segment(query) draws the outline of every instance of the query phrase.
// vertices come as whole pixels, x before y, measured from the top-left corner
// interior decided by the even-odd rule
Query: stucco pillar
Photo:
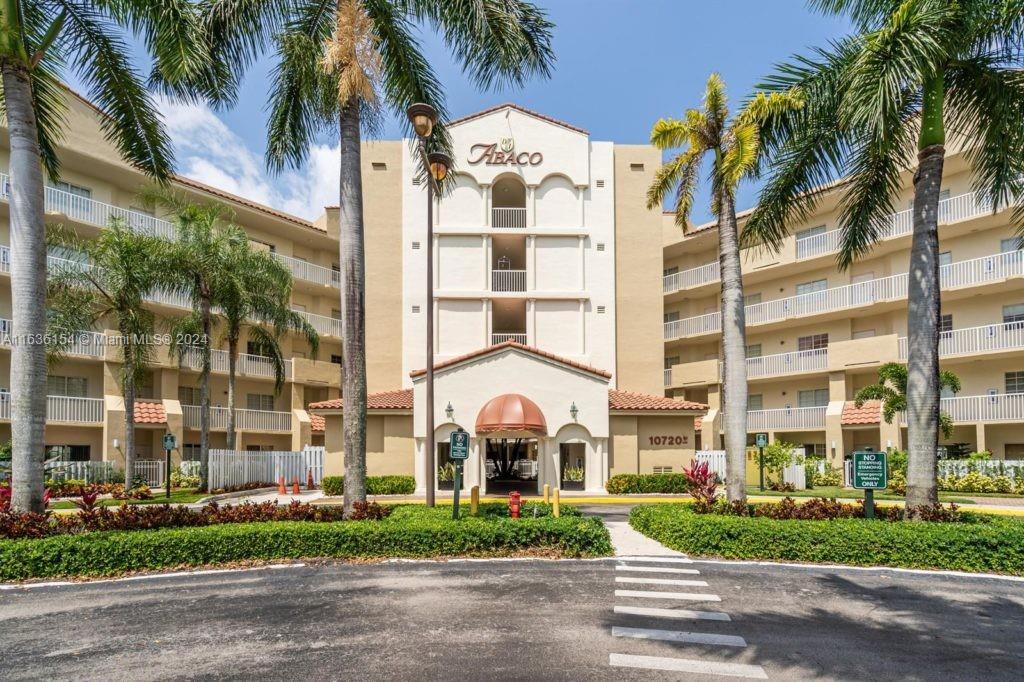
[[[425,455],[425,438],[415,438],[414,475],[416,484],[415,491],[416,495],[425,495],[426,491],[424,477]]]
[[[311,421],[308,412],[304,409],[291,409],[291,450],[296,451],[302,450],[304,446],[311,444],[312,440],[312,434]]]
[[[893,449],[902,450],[902,430],[897,417],[892,424],[885,422],[884,418],[880,418],[879,429],[880,448],[886,449],[891,441]]]
[[[470,457],[466,460],[464,468],[464,485],[467,496],[473,485],[480,485],[482,464],[482,456],[481,452],[483,445],[483,439],[479,438],[472,438],[470,446]]]
[[[527,192],[528,220],[528,224],[531,228],[536,226],[536,193],[537,185],[527,185]]]
[[[975,451],[979,452],[987,450],[986,439],[986,433],[985,424],[981,422],[975,423],[976,437]]]
[[[846,373],[843,371],[829,372],[829,401],[846,401],[848,394],[847,390]]]
[[[493,331],[492,304],[491,299],[487,298],[482,299],[482,306],[484,318],[483,328],[484,332],[483,347],[487,347],[492,345]]]
[[[536,347],[536,299],[531,298],[527,300],[527,346]]]
[[[118,395],[106,394],[104,398],[104,417],[102,457],[103,461],[111,461],[120,467],[124,467],[124,456],[123,452],[125,435],[125,424],[124,399]],[[116,439],[117,447],[113,446]]]
[[[175,398],[173,399],[164,397],[162,401],[167,421],[167,431],[175,436],[178,447],[176,451],[172,453],[172,461],[176,461],[180,462],[183,458],[184,434],[184,426],[183,411],[180,402]]]
[[[581,227],[586,225],[585,218],[586,220],[585,209],[585,194],[586,186],[582,185],[578,185],[576,188],[579,201],[579,223]]]
[[[579,235],[578,238],[579,266],[579,275],[578,279],[579,283],[579,290],[582,291],[586,290],[585,255],[585,235]]]
[[[580,299],[579,302],[580,326],[579,337],[580,355],[585,355],[587,351],[586,334],[586,299]]]
[[[491,272],[491,257],[492,239],[490,235],[482,235],[483,271],[483,276],[484,280],[483,291],[493,291],[493,278]]]
[[[825,421],[826,455],[832,465],[836,466],[842,462],[844,454],[844,444],[842,424],[842,412],[846,400],[831,400],[826,408]]]
[[[491,227],[491,211],[490,207],[491,201],[491,196],[490,185],[482,182],[480,185],[483,195],[482,209],[483,207],[482,224],[485,227]]]
[[[537,269],[536,265],[537,261],[536,236],[531,234],[527,238],[527,291],[535,291],[537,287],[536,282],[536,277]]]

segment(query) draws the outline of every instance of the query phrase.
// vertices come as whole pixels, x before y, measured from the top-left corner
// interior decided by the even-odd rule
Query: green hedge
[[[406,495],[413,494],[415,490],[415,480],[414,476],[391,475],[387,476],[370,476],[366,478],[367,495]],[[325,476],[322,481],[322,488],[325,494],[331,496],[339,496],[343,494],[344,482],[344,476]]]
[[[817,521],[787,521],[694,513],[688,504],[637,506],[630,513],[630,523],[635,529],[673,549],[692,554],[737,559],[770,560],[956,570],[1024,575],[1024,520],[964,513],[969,523],[924,523],[871,521],[860,519]]]
[[[610,477],[606,484],[606,491],[611,494],[685,494],[689,491],[687,477],[682,474],[620,474]]]
[[[531,550],[551,551],[567,556],[599,556],[612,554],[609,536],[600,519],[574,516],[513,519],[499,517],[496,512],[452,522],[450,506],[431,509],[404,505],[383,521],[309,522],[275,522],[137,531],[116,531],[52,537],[35,540],[0,540],[0,580],[77,576],[109,576],[134,571],[190,567],[251,560],[277,560],[321,557],[342,559],[359,558],[469,556],[505,556]]]

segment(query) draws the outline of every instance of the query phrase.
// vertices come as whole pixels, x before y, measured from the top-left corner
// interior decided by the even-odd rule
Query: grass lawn
[[[163,492],[156,493],[153,498],[141,500],[120,500],[109,498],[99,500],[98,504],[102,506],[117,506],[125,502],[129,504],[162,504],[166,503],[177,504],[193,503],[209,495],[205,493],[200,493],[194,488],[172,490],[171,497],[167,498]],[[51,503],[50,508],[56,510],[76,508],[73,502],[68,500]]]
[[[756,495],[786,497],[818,497],[844,499],[863,499],[863,490],[849,489],[841,487],[818,487],[801,491],[783,492],[768,490],[760,491],[757,486],[747,486],[747,495]],[[948,493],[940,492],[939,499],[943,502],[952,502],[958,504],[975,504],[963,493]],[[906,497],[888,492],[876,491],[874,496],[875,500],[890,500],[903,501]]]

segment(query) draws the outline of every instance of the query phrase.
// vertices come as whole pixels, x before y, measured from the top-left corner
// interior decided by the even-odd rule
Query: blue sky
[[[534,81],[518,91],[479,92],[446,54],[443,44],[427,30],[422,35],[425,49],[446,88],[449,112],[458,117],[508,100],[588,129],[593,139],[629,143],[645,142],[655,119],[698,105],[708,73],[721,72],[734,102],[740,102],[776,62],[847,33],[846,21],[809,12],[803,0],[715,0],[711,3],[683,0],[538,0],[556,24],[554,43],[558,63],[551,79]],[[262,166],[266,117],[266,85],[270,62],[258,63],[244,81],[238,106],[224,113],[166,103],[164,113],[177,150],[178,172],[311,219],[320,213],[323,203],[336,203],[336,161],[333,157],[334,140],[325,139],[313,148],[307,168],[270,177]],[[710,218],[705,187],[692,217],[699,223]],[[403,134],[398,117],[388,116],[382,137],[395,138]],[[748,207],[756,198],[756,187],[742,187],[738,207]]]

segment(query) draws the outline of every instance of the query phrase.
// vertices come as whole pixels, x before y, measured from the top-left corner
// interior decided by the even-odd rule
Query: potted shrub
[[[437,475],[437,488],[440,490],[454,490],[454,480],[455,468],[453,462],[449,462],[438,468]]]
[[[563,470],[562,477],[562,483],[561,488],[564,490],[584,490],[584,476],[585,472],[583,467],[567,467]]]

